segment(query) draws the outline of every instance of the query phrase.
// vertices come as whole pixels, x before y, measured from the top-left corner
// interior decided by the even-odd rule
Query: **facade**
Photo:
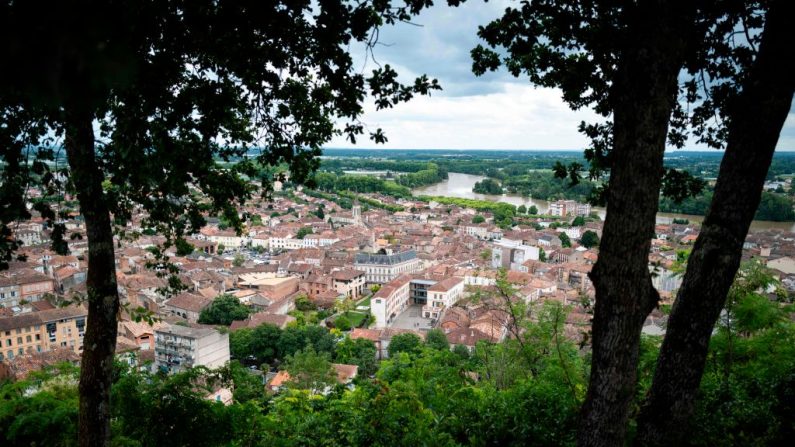
[[[496,269],[503,268],[510,270],[523,271],[528,270],[522,265],[529,260],[538,260],[540,256],[540,252],[539,247],[523,244],[522,241],[503,239],[493,245],[492,252],[492,267]]]
[[[203,327],[199,328],[171,325],[169,328],[155,330],[155,367],[160,370],[171,373],[176,373],[195,366],[204,366],[208,368],[219,368],[230,360],[229,337],[228,333],[223,334],[212,328]]]
[[[55,294],[55,281],[51,278],[43,274],[33,271],[29,273],[15,276],[14,279],[19,286],[21,299],[27,301],[39,301],[47,294]]]
[[[333,288],[338,293],[353,299],[358,299],[364,293],[365,287],[365,273],[361,271],[347,269],[333,272],[331,275]]]
[[[590,204],[584,204],[571,200],[559,200],[549,204],[548,214],[554,216],[587,216],[591,213],[591,208]]]
[[[387,327],[409,304],[409,299],[410,279],[407,275],[403,275],[384,285],[373,296],[371,300],[371,312],[375,318],[375,328],[381,328]]]
[[[177,295],[165,302],[164,311],[169,314],[184,318],[193,323],[197,322],[201,312],[211,304],[213,300],[202,296],[186,292],[184,292]]]
[[[4,276],[0,276],[0,306],[7,308],[18,306],[21,299],[21,294],[19,286],[14,279]]]
[[[86,325],[87,311],[84,307],[74,306],[23,314],[11,317],[0,318],[0,361],[33,352],[46,352],[61,348],[67,348],[78,354],[83,350],[83,339]]]
[[[382,284],[386,284],[402,274],[409,274],[418,272],[421,268],[421,261],[417,258],[414,249],[390,255],[382,254],[360,253],[356,255],[355,262],[355,269],[366,272],[366,283]]]
[[[464,278],[452,277],[440,281],[427,289],[428,299],[426,305],[422,309],[422,314],[424,318],[438,319],[445,310],[453,305],[462,297],[464,290]]]

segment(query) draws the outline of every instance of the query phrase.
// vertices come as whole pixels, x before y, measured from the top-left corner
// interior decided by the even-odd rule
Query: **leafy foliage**
[[[248,316],[250,312],[249,308],[241,303],[238,298],[233,295],[227,294],[222,294],[215,298],[208,307],[201,311],[199,318],[199,323],[206,324],[230,325],[234,320],[243,320]]]
[[[581,237],[580,242],[583,246],[590,249],[591,248],[598,246],[599,242],[599,238],[595,231],[588,230],[583,233]]]

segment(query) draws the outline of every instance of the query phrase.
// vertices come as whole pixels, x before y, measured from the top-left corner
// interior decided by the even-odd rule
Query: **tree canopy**
[[[230,294],[223,294],[216,297],[208,307],[201,311],[198,322],[204,324],[230,325],[234,320],[243,320],[249,315],[250,311],[248,307],[241,303],[239,299],[235,296]]]

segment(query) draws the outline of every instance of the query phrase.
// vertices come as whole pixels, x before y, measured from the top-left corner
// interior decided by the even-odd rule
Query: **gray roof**
[[[357,253],[355,260],[355,264],[368,264],[389,265],[393,265],[412,260],[417,258],[416,252],[412,250],[401,252],[390,255],[366,253]]]

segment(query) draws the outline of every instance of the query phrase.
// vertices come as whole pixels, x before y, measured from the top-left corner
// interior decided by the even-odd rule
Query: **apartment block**
[[[46,352],[59,348],[70,348],[76,353],[82,352],[87,316],[87,310],[79,306],[73,306],[17,315],[10,317],[0,318],[0,361],[29,353],[40,352]]]
[[[222,366],[230,360],[229,337],[228,333],[223,334],[213,328],[205,327],[189,327],[178,325],[172,325],[167,328],[155,330],[155,367],[169,373],[176,373],[195,366],[204,366],[208,368],[216,368]]]

